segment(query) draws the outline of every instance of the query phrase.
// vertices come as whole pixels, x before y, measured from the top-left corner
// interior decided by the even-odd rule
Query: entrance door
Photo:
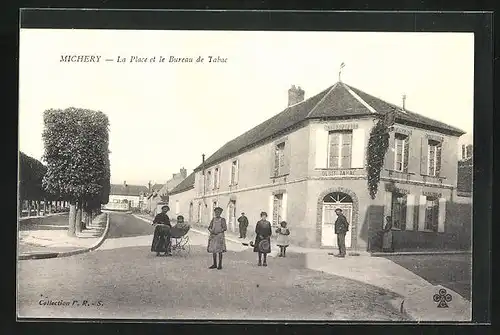
[[[333,192],[324,197],[322,209],[322,235],[321,244],[325,247],[337,247],[337,237],[334,231],[334,225],[337,218],[335,211],[337,208],[341,209],[349,224],[349,230],[346,234],[346,246],[348,249],[351,245],[352,216],[353,205],[351,197],[345,193],[337,192]]]
[[[228,217],[229,227],[230,231],[234,232],[236,230],[236,226],[235,221],[236,223],[236,202],[235,200],[231,200],[228,205]]]

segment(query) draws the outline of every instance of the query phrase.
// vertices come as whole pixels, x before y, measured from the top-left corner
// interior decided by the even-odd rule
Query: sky
[[[50,108],[64,109],[68,107],[87,108],[104,112],[110,119],[111,182],[133,184],[164,183],[183,167],[190,172],[200,164],[203,152],[208,157],[224,144],[285,109],[291,85],[300,86],[305,92],[305,98],[311,97],[337,82],[340,63],[345,62],[341,81],[399,106],[405,93],[407,109],[457,127],[467,132],[461,142],[472,143],[473,117],[473,33],[303,32],[165,31],[87,30],[52,30],[20,29],[19,121],[19,150],[40,160],[44,151],[42,136],[44,111]],[[99,63],[61,62],[61,55],[92,55],[101,57]],[[170,63],[169,57],[204,57],[204,63]],[[156,62],[131,62],[132,57],[149,59],[155,57]],[[223,58],[227,62],[209,63],[208,56]],[[125,58],[127,62],[117,63],[117,57]],[[159,63],[160,57],[165,57],[165,62]]]

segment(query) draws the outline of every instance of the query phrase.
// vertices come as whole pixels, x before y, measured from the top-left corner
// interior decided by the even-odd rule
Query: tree
[[[379,120],[374,126],[371,131],[368,145],[367,156],[367,163],[366,168],[367,172],[368,190],[371,198],[375,199],[377,193],[380,180],[380,174],[384,164],[384,159],[389,146],[389,134],[386,120]]]
[[[47,167],[37,160],[21,152],[20,151],[19,162],[19,198],[20,204],[25,200],[29,202],[28,206],[29,216],[31,213],[31,202],[33,201],[37,202],[37,207],[39,210],[41,200],[46,200],[49,196],[44,190],[42,186],[42,181],[47,169]]]
[[[103,112],[71,107],[63,110],[57,109],[51,109],[44,112],[44,127],[43,136],[45,151],[44,157],[47,163],[48,170],[43,180],[43,186],[50,194],[59,194],[70,202],[69,235],[74,236],[80,228],[81,219],[76,220],[81,214],[82,210],[87,212],[99,202],[101,201],[106,188],[109,188],[109,120]]]

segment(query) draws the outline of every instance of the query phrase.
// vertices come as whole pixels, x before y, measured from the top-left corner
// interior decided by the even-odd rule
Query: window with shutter
[[[278,176],[279,174],[279,157],[280,155],[278,146],[275,147],[274,165],[274,176]]]
[[[352,156],[352,131],[333,131],[329,133],[329,141],[328,164],[328,168],[351,168]]]
[[[395,157],[394,162],[394,170],[402,172],[408,172],[408,159],[409,143],[409,139],[407,135],[396,133],[394,143],[394,153]]]
[[[214,189],[220,188],[219,187],[219,174],[220,170],[219,168],[215,168],[214,173]]]
[[[423,175],[428,175],[428,139],[424,137],[421,138],[421,143],[420,172]]]
[[[237,183],[237,174],[238,162],[239,161],[235,160],[233,162],[232,160],[231,171],[231,185],[236,185]]]
[[[338,168],[339,166],[339,162],[340,140],[340,133],[338,132],[330,132],[329,137],[329,154],[328,159],[329,157],[328,167],[331,168]]]
[[[349,168],[351,167],[351,163],[352,141],[352,132],[343,132],[341,136],[342,141],[341,154],[341,160],[340,167],[343,168]]]
[[[426,197],[425,218],[425,230],[437,232],[438,228],[439,208],[439,199],[434,197],[430,197],[428,196]]]
[[[436,176],[440,176],[441,172],[441,161],[442,145],[443,144],[439,143],[436,148],[436,163],[435,174]]]
[[[440,160],[441,160],[441,143],[433,140],[428,140],[428,170],[427,174],[430,176],[438,176],[441,166]]]
[[[208,189],[210,190],[212,187],[212,172],[210,171],[207,172],[207,178],[206,176],[207,182],[206,181],[207,186],[207,190]]]
[[[408,172],[409,152],[409,146],[410,140],[409,136],[407,136],[404,142],[404,158],[403,171],[407,173]]]
[[[284,174],[285,170],[285,142],[283,142],[276,145],[275,146],[274,167],[274,176],[280,176]]]

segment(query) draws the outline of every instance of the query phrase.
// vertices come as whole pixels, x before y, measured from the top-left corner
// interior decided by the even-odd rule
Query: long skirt
[[[259,236],[258,234],[255,239],[253,252],[260,252],[259,247],[259,243],[264,240],[267,240],[269,243],[270,248],[268,249],[271,249],[271,242],[270,237],[266,237],[261,239]]]
[[[277,238],[276,243],[279,246],[289,246],[289,235],[287,235],[279,234]]]
[[[151,249],[152,252],[167,252],[168,246],[167,240],[164,235],[155,235],[153,238]]]
[[[170,227],[161,225],[159,225],[155,227],[155,228],[151,249],[152,252],[167,252],[169,248],[170,237],[169,233],[170,231]]]
[[[224,232],[214,235],[210,234],[208,241],[207,252],[212,253],[219,253],[226,252],[226,247],[225,236]]]
[[[383,239],[383,246],[382,244],[383,251],[393,251],[393,236],[392,231],[387,231],[389,232],[384,232]]]

